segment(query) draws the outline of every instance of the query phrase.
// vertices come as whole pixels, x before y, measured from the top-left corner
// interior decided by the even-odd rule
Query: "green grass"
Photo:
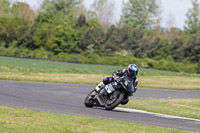
[[[173,129],[157,127],[155,126],[149,126],[140,124],[136,124],[128,122],[123,122],[108,120],[104,120],[85,117],[77,116],[73,116],[58,114],[42,112],[26,110],[22,109],[15,109],[4,107],[0,107],[0,132],[5,133],[158,133],[156,132],[163,133],[192,133],[192,132]]]
[[[100,82],[103,78],[107,76],[111,76],[114,71],[124,68],[127,68],[127,66],[119,66],[103,65],[81,64],[68,63],[64,62],[60,62],[41,60],[22,59],[18,58],[4,57],[0,57],[0,79],[7,80],[27,81],[40,82],[62,82],[66,83],[87,84],[92,84],[94,85]],[[165,88],[170,89],[193,90],[197,89],[200,90],[200,74],[194,74],[182,73],[167,71],[156,70],[152,69],[140,68],[138,77],[139,81],[139,87]]]
[[[172,115],[186,117],[191,118],[200,119],[200,99],[158,99],[160,100],[154,99],[149,99],[147,100],[130,100],[128,104],[126,105],[120,106],[123,107],[137,109],[141,110],[145,110],[145,111],[158,113]]]
[[[32,73],[68,73],[95,74],[111,74],[115,71],[121,69],[127,68],[127,66],[121,66],[101,65],[81,64],[74,63],[60,62],[52,61],[40,60],[24,59],[20,58],[4,57],[0,57],[0,67],[1,67],[0,71],[11,71],[15,72]],[[196,77],[200,77],[200,75],[198,74],[181,73],[168,71],[151,69],[144,68],[140,68],[139,71],[139,76],[161,76],[159,75],[166,76],[185,76]]]
[[[0,67],[1,65],[0,71],[5,71],[10,72],[10,71],[14,72],[29,73],[75,73],[80,74],[78,73],[85,74],[111,74],[113,71],[124,68],[125,67],[119,66],[101,65],[80,64],[75,63],[59,62],[54,61],[38,60],[25,59],[6,57],[0,57]]]

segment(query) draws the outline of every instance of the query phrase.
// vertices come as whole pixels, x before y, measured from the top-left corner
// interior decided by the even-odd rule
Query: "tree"
[[[176,27],[176,25],[175,18],[171,12],[170,11],[168,19],[166,23],[166,27],[169,32],[171,29]]]
[[[77,25],[77,27],[81,27],[85,25],[86,25],[86,18],[84,14],[80,14],[80,15],[78,19],[76,27]]]
[[[109,0],[95,0],[93,4],[92,3],[91,8],[88,13],[88,18],[90,19],[94,18],[98,19],[100,23],[104,28],[104,29],[106,32],[108,28],[113,24],[114,20],[114,5],[113,1]]]
[[[191,33],[196,33],[200,28],[200,5],[197,0],[192,0],[192,6],[193,6],[191,9],[190,8],[186,14],[187,18],[185,22],[186,22],[185,30],[187,30]]]
[[[0,16],[9,15],[10,11],[10,2],[7,0],[1,0],[0,3]]]
[[[96,19],[95,18],[91,19],[91,20],[87,22],[86,26],[87,26],[86,30],[81,33],[83,34],[81,34],[79,43],[77,45],[77,51],[84,54],[92,53],[96,53],[100,51],[100,48],[102,44],[104,44],[105,39],[105,35],[103,30],[101,26],[100,25],[99,21]]]
[[[62,12],[65,15],[70,13],[72,9],[78,5],[83,1],[81,0],[44,0],[41,7],[42,11],[52,13],[54,14],[58,12]]]
[[[63,23],[64,23],[64,17],[62,13],[60,12],[55,14],[51,12],[39,12],[38,16],[35,19],[35,24],[34,22],[35,27],[35,31],[33,36],[34,42],[35,47],[38,48],[44,48],[46,50],[52,51],[52,46],[54,42],[55,37],[57,32],[57,26]]]
[[[35,30],[35,26],[34,25],[30,25],[32,26],[29,26],[25,32],[21,35],[17,41],[17,47],[20,47],[25,48],[23,47],[30,49],[34,50],[34,49],[38,48],[35,44],[35,43],[33,39],[34,34]]]
[[[76,17],[85,16],[87,11],[86,7],[82,4],[80,4],[78,5],[71,10],[71,14],[72,14]]]
[[[70,15],[68,17],[67,15],[66,21],[64,23],[57,26],[57,31],[55,36],[54,43],[52,47],[53,51],[57,54],[63,52],[67,53],[71,53],[75,51],[75,48],[79,40],[79,35],[78,31],[74,28],[77,20],[72,17],[74,16]]]
[[[13,10],[13,15],[22,19],[29,20],[30,21],[34,21],[34,20],[36,16],[35,12],[31,9],[29,5],[25,3],[17,2],[19,3],[14,3],[13,7],[12,7],[14,11]]]
[[[199,35],[194,34],[194,35],[191,36],[190,40],[189,40],[187,45],[185,45],[183,51],[184,51],[184,55],[185,59],[187,57],[189,57],[191,62],[195,63],[199,63],[200,66],[200,39]]]
[[[9,47],[9,46],[14,43],[12,42],[17,42],[28,29],[29,27],[29,22],[27,21],[16,17],[16,18],[0,17],[0,43],[4,43],[5,45],[3,46],[8,47]]]
[[[124,3],[123,7],[122,14],[120,22],[122,24],[129,25],[133,27],[138,27],[144,29],[150,29],[154,27],[154,24],[156,24],[157,19],[156,19],[159,13],[160,13],[159,8],[159,6],[157,0],[130,0],[126,3]]]
[[[33,37],[34,43],[34,47],[37,48],[43,48],[50,51],[52,48],[52,44],[55,37],[56,30],[56,26],[55,25],[51,23],[46,23],[47,22],[43,23],[38,23],[37,22],[36,27]]]
[[[36,18],[35,19],[35,23],[37,24],[40,23],[38,24],[43,23],[53,23],[55,18],[54,19],[54,14],[52,13],[40,12]]]
[[[114,55],[117,50],[119,54],[123,52],[126,48],[127,47],[122,44],[124,40],[123,41],[123,37],[127,35],[127,30],[128,29],[124,30],[126,28],[122,28],[122,29],[115,27],[117,26],[112,25],[109,29],[107,34],[105,43],[102,46],[102,52],[107,55]]]

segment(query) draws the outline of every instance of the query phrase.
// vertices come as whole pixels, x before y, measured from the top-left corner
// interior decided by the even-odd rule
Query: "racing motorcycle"
[[[107,85],[102,89],[99,92],[95,89],[91,91],[85,99],[84,103],[86,107],[102,107],[106,109],[107,110],[111,110],[118,106],[120,104],[122,104],[123,105],[128,103],[130,95],[131,97],[135,91],[136,91],[133,85],[133,80],[132,78],[127,76],[123,76],[115,80]],[[119,84],[122,86],[118,89],[114,89],[112,85]],[[103,92],[106,91],[108,95],[105,97],[101,94],[105,93]]]

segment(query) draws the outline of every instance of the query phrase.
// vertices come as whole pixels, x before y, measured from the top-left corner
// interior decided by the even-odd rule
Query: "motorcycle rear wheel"
[[[122,101],[124,98],[124,94],[123,93],[119,93],[117,97],[112,101],[111,97],[112,99],[112,95],[114,95],[114,92],[108,99],[106,102],[105,107],[106,110],[111,110],[118,106]],[[111,100],[111,104],[110,102]]]
[[[95,90],[92,90],[85,99],[84,103],[86,107],[90,107],[90,108],[94,106],[94,104],[93,99],[95,95],[94,96],[90,95],[96,92]]]

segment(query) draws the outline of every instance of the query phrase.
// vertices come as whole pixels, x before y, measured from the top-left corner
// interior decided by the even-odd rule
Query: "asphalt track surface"
[[[87,95],[95,86],[89,85],[62,84],[54,83],[38,83],[22,82],[8,81],[0,80],[0,105],[9,107],[18,108],[22,108],[34,110],[65,114],[71,115],[86,116],[95,118],[112,120],[125,121],[163,127],[170,128],[192,131],[196,131],[200,132],[200,120],[175,117],[164,115],[162,115],[134,110],[129,110],[117,108],[112,111],[107,111],[103,109],[99,108],[86,108],[83,103],[84,100]],[[147,99],[170,98],[200,98],[200,91],[185,91],[167,90],[153,89],[148,88],[144,89],[138,89],[134,96],[131,98],[138,99]]]

